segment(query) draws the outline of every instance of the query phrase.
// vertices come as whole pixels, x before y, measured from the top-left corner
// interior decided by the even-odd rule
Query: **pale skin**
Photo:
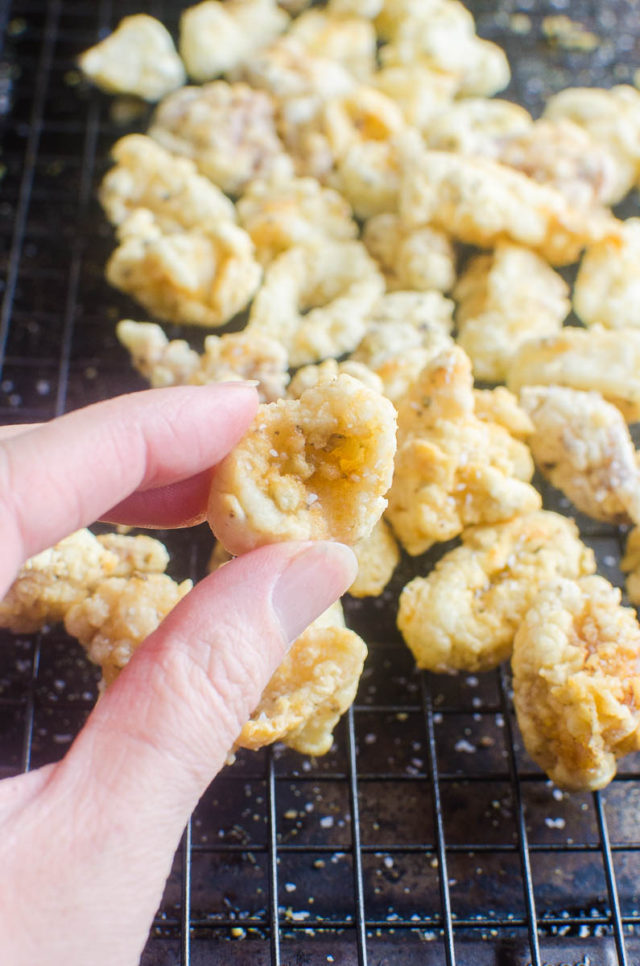
[[[0,782],[0,946],[3,962],[25,966],[41,961],[54,966],[136,966],[184,826],[203,791],[224,764],[226,755],[290,643],[353,582],[357,571],[353,552],[337,543],[281,543],[246,554],[201,581],[142,646],[98,704],[62,761]],[[6,592],[23,561],[70,533],[99,519],[141,526],[180,527],[203,521],[212,469],[247,430],[258,406],[255,388],[237,382],[220,385],[153,390],[110,400],[36,427],[7,427],[0,431],[0,597]]]

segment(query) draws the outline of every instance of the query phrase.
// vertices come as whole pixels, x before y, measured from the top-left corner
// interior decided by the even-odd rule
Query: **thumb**
[[[353,582],[356,566],[352,551],[338,543],[295,544],[266,546],[231,562],[197,585],[141,647],[93,711],[65,758],[50,771],[43,792],[25,810],[11,837],[18,860],[23,845],[30,855],[29,872],[38,886],[21,911],[20,936],[31,935],[32,915],[37,918],[36,936],[46,927],[52,963],[76,964],[75,937],[91,935],[93,966],[137,962],[184,826],[197,801],[218,770],[290,643]],[[52,821],[57,833],[41,850],[33,847],[34,830],[50,828]],[[65,929],[61,936],[57,906],[66,900]],[[54,885],[50,868],[58,868]]]

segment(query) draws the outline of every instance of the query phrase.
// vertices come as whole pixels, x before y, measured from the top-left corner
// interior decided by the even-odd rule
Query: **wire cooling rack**
[[[340,723],[332,752],[317,761],[278,747],[255,754],[243,753],[207,790],[186,831],[143,957],[144,966],[191,966],[213,962],[277,966],[411,966],[415,964],[629,966],[640,963],[640,842],[636,817],[640,812],[640,760],[625,758],[615,781],[603,793],[565,795],[551,785],[523,752],[513,713],[507,671],[451,679],[416,673],[394,627],[392,603],[410,571],[405,561],[384,600],[347,604],[348,621],[368,640],[370,656],[355,706]],[[105,284],[102,271],[113,241],[95,200],[95,186],[107,166],[109,146],[127,131],[144,129],[145,117],[82,86],[74,65],[76,56],[130,12],[150,12],[175,29],[180,3],[109,0],[6,0],[0,7],[0,132],[1,136],[0,227],[2,269],[0,323],[0,421],[42,421],[77,406],[141,386],[113,335],[118,317],[140,313]],[[471,4],[481,33],[499,41],[510,55],[515,77],[508,95],[536,111],[548,92],[573,84],[628,82],[640,64],[640,12],[634,2],[486,1]],[[60,758],[84,720],[96,696],[96,675],[75,643],[57,629],[32,637],[3,635],[0,641],[0,777],[15,774]],[[600,35],[599,47],[591,53],[556,51],[542,41],[542,18],[564,11]],[[211,546],[204,530],[166,534],[175,576],[200,578]],[[601,573],[619,585],[620,532],[579,517],[583,537],[596,551]],[[558,494],[542,483],[546,507],[570,511]]]

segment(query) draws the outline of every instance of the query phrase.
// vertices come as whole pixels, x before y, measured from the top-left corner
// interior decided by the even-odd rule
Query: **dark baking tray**
[[[451,679],[416,673],[393,624],[393,606],[404,580],[436,559],[432,557],[404,563],[389,590],[380,601],[347,601],[348,621],[366,637],[371,652],[355,706],[337,728],[335,746],[325,758],[312,760],[282,748],[242,754],[207,790],[184,836],[143,959],[145,966],[206,963],[368,966],[535,964],[639,964],[640,760],[626,758],[614,783],[601,794],[567,795],[555,790],[524,753],[512,712],[508,671]],[[95,187],[108,164],[109,146],[126,131],[143,129],[144,115],[125,125],[115,122],[110,101],[80,84],[73,60],[128,12],[149,11],[175,29],[181,3],[109,0],[5,0],[0,16],[4,46],[0,66],[2,305],[0,312],[0,419],[5,422],[42,420],[89,402],[143,386],[114,337],[114,322],[140,311],[104,283],[103,268],[113,240],[95,199]],[[640,8],[633,2],[596,3],[480,0],[471,4],[481,34],[498,41],[510,55],[515,80],[506,94],[538,113],[546,95],[569,84],[608,85],[631,81],[640,63]],[[58,630],[32,637],[2,635],[0,650],[0,775],[5,776],[55,760],[64,753],[95,699],[97,676],[77,645]],[[177,576],[202,577],[211,543],[206,527],[194,531],[162,534],[172,551],[172,572]],[[550,46],[543,38],[542,17],[560,13],[580,21],[602,38],[595,52],[570,52]],[[580,517],[581,532],[596,551],[602,573],[618,585],[622,533]],[[572,513],[566,501],[544,484],[545,506]],[[522,16],[527,14],[531,30],[521,35]],[[638,213],[633,200],[623,214]]]

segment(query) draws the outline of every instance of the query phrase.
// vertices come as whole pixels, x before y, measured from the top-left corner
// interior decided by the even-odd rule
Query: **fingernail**
[[[351,549],[339,543],[319,542],[309,546],[290,561],[275,583],[272,593],[272,605],[282,627],[284,636],[291,643],[301,634],[304,629],[342,595],[353,582],[357,573],[357,561]]]

